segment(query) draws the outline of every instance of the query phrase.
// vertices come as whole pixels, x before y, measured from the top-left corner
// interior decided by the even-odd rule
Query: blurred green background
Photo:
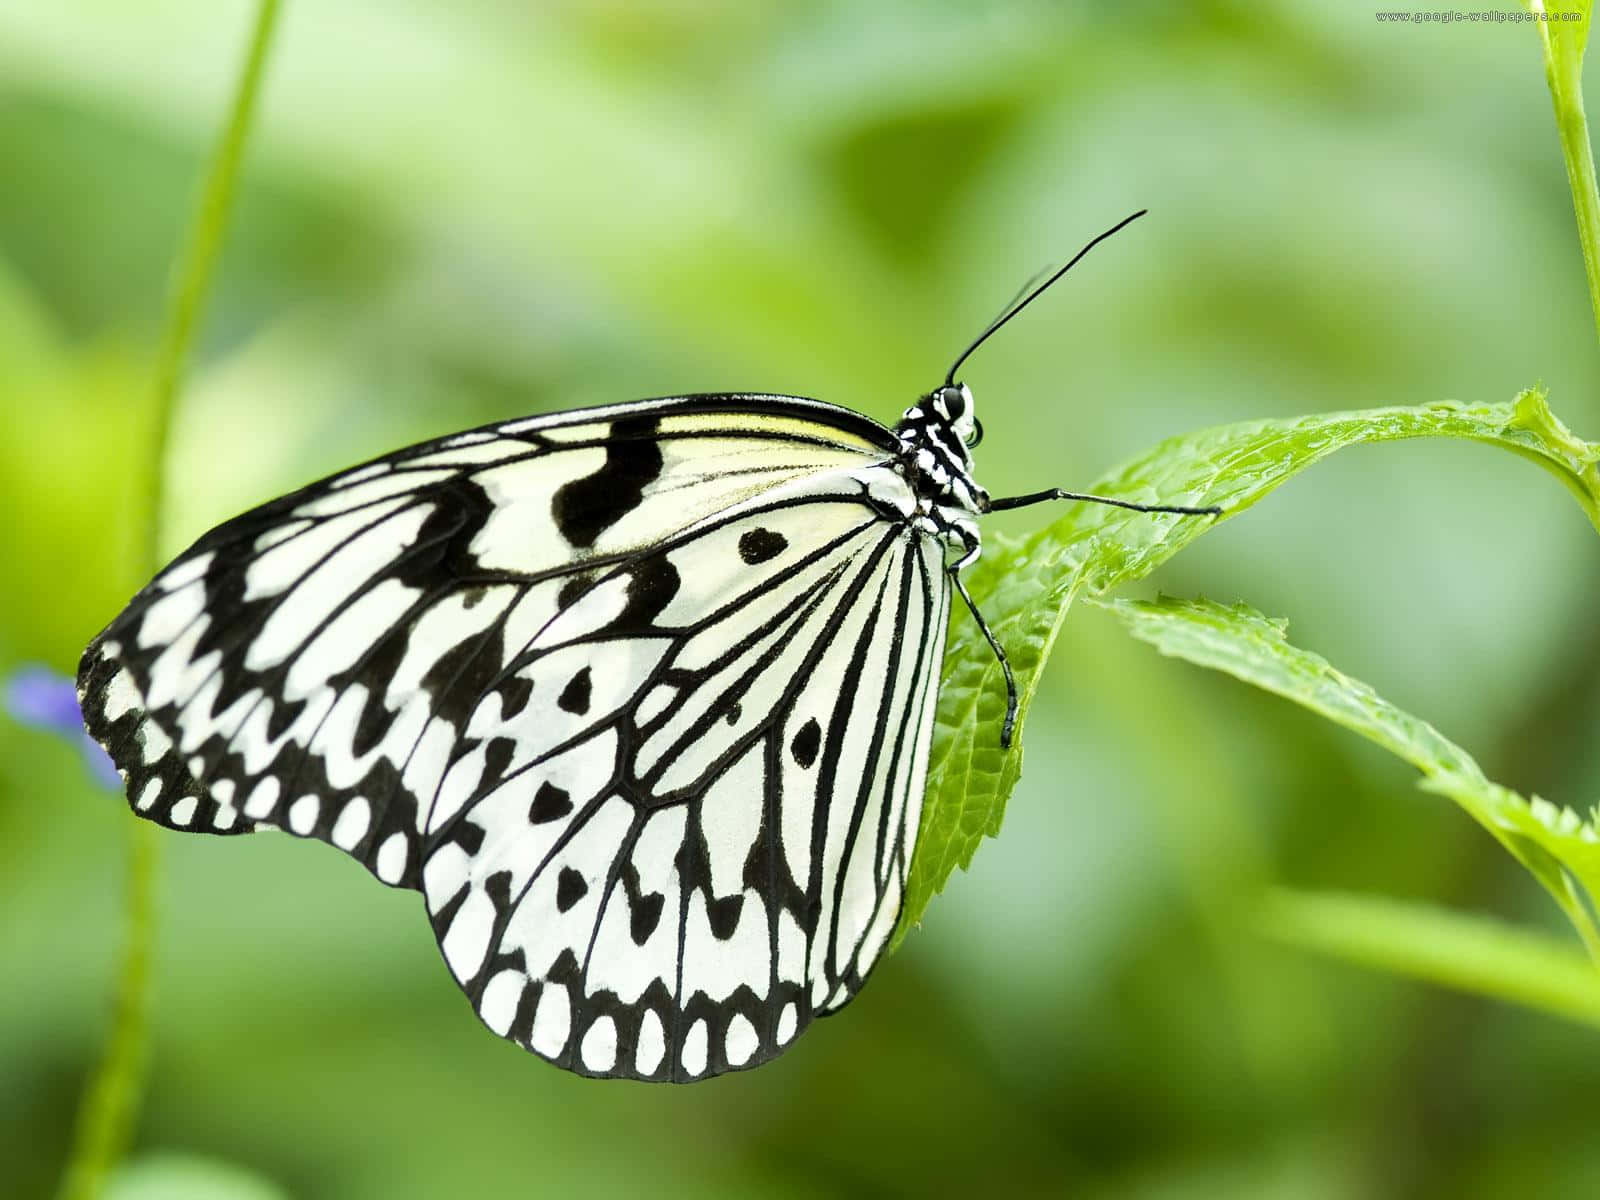
[[[1535,34],[1526,26],[1393,26],[1345,4],[752,3],[747,0],[332,1],[286,7],[226,258],[181,409],[170,464],[169,550],[234,512],[345,464],[424,437],[511,415],[691,390],[768,389],[820,396],[892,421],[1029,273],[1143,205],[1153,214],[1094,255],[965,370],[986,420],[980,475],[995,493],[1078,485],[1164,435],[1229,420],[1385,404],[1503,400],[1538,380],[1579,434],[1600,435],[1595,333]],[[1293,707],[1156,655],[1086,609],[1071,616],[1028,727],[1027,766],[1006,823],[857,1002],[763,1070],[683,1088],[586,1082],[543,1065],[482,1030],[440,963],[416,897],[382,889],[337,853],[275,836],[164,839],[153,1066],[134,1157],[227,1163],[294,1197],[1057,1194],[1095,1198],[1600,1196],[1600,1036],[1554,1019],[1313,958],[1261,939],[1252,924],[1260,881],[1420,898],[1561,930],[1534,883],[1457,810],[1414,789],[1410,769]],[[197,0],[0,2],[0,450],[4,511],[0,669],[40,660],[63,670],[131,592],[130,469],[172,255],[233,81],[254,6]],[[1157,582],[1291,618],[1295,638],[1460,740],[1506,785],[1578,806],[1600,796],[1599,555],[1581,511],[1541,472],[1484,446],[1416,442],[1342,454],[1184,553]],[[62,743],[0,721],[0,1192],[48,1195],[60,1170],[80,1089],[102,1046],[118,947],[129,816]],[[993,520],[1015,532],[1047,518],[1035,510]]]

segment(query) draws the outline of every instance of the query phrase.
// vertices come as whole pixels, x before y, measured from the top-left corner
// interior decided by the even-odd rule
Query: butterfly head
[[[982,425],[976,418],[974,401],[970,390],[962,382],[942,387],[927,397],[928,404],[934,414],[948,423],[951,431],[967,449],[975,448],[983,437]]]
[[[906,410],[895,431],[902,443],[905,469],[917,492],[939,507],[970,513],[985,511],[988,497],[974,480],[971,450],[983,436],[970,390],[962,383],[949,383],[921,397],[919,402]]]

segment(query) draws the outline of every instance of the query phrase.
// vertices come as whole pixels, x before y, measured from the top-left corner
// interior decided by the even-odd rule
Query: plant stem
[[[239,167],[279,9],[279,0],[261,0],[247,57],[235,92],[227,125],[213,153],[199,203],[175,266],[164,331],[157,357],[152,398],[152,429],[145,490],[148,506],[146,542],[150,569],[154,570],[162,561],[159,536],[165,460],[173,410],[195,329],[209,292],[231,209]]]
[[[1258,929],[1274,939],[1369,967],[1412,977],[1470,993],[1494,997],[1592,1026],[1600,1026],[1600,994],[1590,962],[1554,938],[1487,919],[1414,903],[1368,896],[1277,889],[1268,890],[1259,911]]]
[[[1581,22],[1535,21],[1545,58],[1546,74],[1573,201],[1597,332],[1600,336],[1600,192],[1583,101],[1581,72],[1590,18],[1590,5],[1587,0],[1575,9],[1582,14]],[[1532,3],[1530,7],[1539,11],[1554,10],[1564,6]]]
[[[91,1200],[101,1194],[108,1177],[132,1136],[148,1057],[150,997],[148,988],[154,932],[155,885],[159,861],[159,844],[153,824],[131,820],[124,943],[115,996],[112,1032],[102,1059],[88,1085],[78,1113],[73,1146],[60,1191],[62,1200]]]
[[[241,159],[280,5],[279,0],[261,0],[244,66],[235,89],[228,122],[211,157],[201,196],[178,256],[149,399],[150,424],[142,493],[145,509],[143,569],[150,574],[160,568],[164,473],[173,413],[192,340],[211,287],[231,209]],[[150,981],[160,844],[153,825],[130,819],[129,869],[126,898],[126,931],[116,988],[113,1023],[106,1049],[81,1102],[60,1194],[63,1200],[93,1200],[99,1195],[133,1136],[149,1053]]]

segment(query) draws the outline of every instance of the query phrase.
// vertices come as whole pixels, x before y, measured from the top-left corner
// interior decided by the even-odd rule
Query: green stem
[[[235,89],[228,122],[211,157],[201,196],[178,256],[149,399],[150,427],[142,494],[145,502],[144,571],[151,574],[161,566],[161,525],[165,465],[173,413],[191,344],[211,288],[233,201],[240,164],[280,6],[279,0],[261,0],[245,63]],[[60,1192],[61,1200],[95,1200],[133,1137],[149,1053],[150,981],[160,844],[153,824],[131,819],[125,938],[116,989],[112,1030],[104,1055],[85,1091]]]
[[[103,1057],[85,1092],[77,1117],[73,1147],[59,1195],[65,1200],[91,1200],[101,1194],[107,1179],[132,1137],[148,1057],[150,996],[148,987],[154,932],[155,885],[159,861],[159,843],[154,824],[130,820],[130,854],[125,937],[116,989],[112,1032]]]
[[[1591,963],[1559,940],[1494,921],[1419,904],[1369,896],[1308,892],[1280,888],[1268,890],[1258,911],[1258,928],[1271,938],[1368,967],[1416,978],[1461,991],[1498,998],[1592,1026],[1600,1026],[1600,992]]]
[[[1540,35],[1559,138],[1573,200],[1596,328],[1600,336],[1600,192],[1583,101],[1581,73],[1590,15],[1588,2],[1576,6],[1582,17],[1581,22],[1539,21],[1534,25]],[[1564,6],[1552,4],[1538,7],[1553,10]]]
[[[1578,224],[1580,240],[1597,331],[1600,335],[1600,192],[1597,188],[1596,170],[1580,87],[1574,79],[1574,91],[1569,94],[1553,92],[1558,127]]]
[[[235,91],[228,122],[212,156],[199,203],[176,263],[163,336],[157,356],[152,401],[151,449],[145,491],[149,503],[147,542],[151,570],[162,563],[159,535],[165,459],[172,414],[192,339],[209,292],[231,209],[239,168],[279,7],[279,0],[261,0],[247,57]]]

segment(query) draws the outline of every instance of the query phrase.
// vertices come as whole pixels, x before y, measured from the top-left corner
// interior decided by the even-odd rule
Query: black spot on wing
[[[710,899],[708,905],[708,914],[710,929],[716,939],[726,941],[732,937],[737,928],[745,897],[742,893],[719,899]]]
[[[558,820],[572,812],[573,806],[569,792],[546,781],[540,785],[530,806],[529,819],[532,824],[541,824]]]
[[[379,743],[391,724],[392,716],[384,706],[380,694],[369,692],[351,737],[351,754],[357,758],[362,758]]]
[[[630,905],[630,934],[634,943],[639,946],[645,945],[656,930],[663,911],[665,896],[661,893],[652,893],[642,896]]]
[[[626,895],[630,916],[630,934],[635,945],[643,946],[654,933],[658,925],[664,908],[665,896],[661,893],[643,893],[636,863],[628,861],[621,872],[621,881]]]
[[[395,714],[383,703],[389,684],[398,672],[408,645],[409,633],[405,626],[397,625],[385,633],[352,669],[329,678],[330,684],[341,689],[351,683],[361,683],[367,687],[368,695],[352,739],[352,753],[361,758],[378,743],[391,726]]]
[[[815,762],[820,746],[821,730],[817,720],[813,717],[798,731],[792,740],[790,749],[794,759],[802,768],[808,768]]]
[[[566,913],[588,893],[588,885],[581,873],[570,867],[563,867],[558,877],[556,903],[559,912]]]
[[[558,591],[556,605],[558,611],[567,609],[585,594],[592,586],[594,580],[584,575],[575,575],[565,581]]]
[[[609,628],[613,632],[633,632],[648,629],[653,621],[670,603],[681,587],[681,579],[677,570],[665,555],[655,554],[644,558],[631,568],[626,591],[627,599],[623,610]]]
[[[428,514],[411,544],[396,561],[388,574],[407,586],[429,593],[438,588],[440,584],[472,572],[476,567],[476,561],[470,550],[471,543],[484,526],[494,507],[482,487],[464,477],[457,477],[423,489],[431,505]]]
[[[511,887],[512,873],[508,870],[491,873],[484,881],[484,890],[497,912],[504,912],[509,910],[511,903]]]
[[[594,474],[563,484],[552,498],[552,516],[563,537],[574,547],[591,547],[601,533],[637,507],[642,501],[644,488],[658,477],[663,465],[661,450],[653,438],[658,422],[654,416],[624,418],[611,424],[605,462]]]
[[[267,742],[277,743],[305,710],[306,705],[304,700],[293,701],[279,698],[272,706],[267,718],[265,733]]]
[[[558,706],[564,711],[577,715],[584,715],[589,710],[592,690],[589,666],[583,666],[570,680],[557,699]]]
[[[787,548],[788,544],[787,540],[781,533],[762,528],[748,530],[741,535],[738,544],[738,551],[742,560],[748,564],[755,565],[769,560]]]
[[[526,706],[531,697],[532,689],[532,681],[520,675],[515,675],[499,683],[498,690],[502,700],[501,716],[503,720],[508,720],[520,713]]]
[[[764,825],[761,832],[753,843],[744,865],[742,880],[745,887],[766,895],[775,900],[792,913],[803,912],[807,899],[804,888],[794,880],[789,864]]]
[[[502,781],[515,756],[517,743],[514,739],[503,737],[493,737],[488,743],[485,749],[485,765],[476,790],[479,795],[485,794]]]
[[[497,623],[486,631],[470,635],[440,655],[424,675],[420,686],[431,696],[433,714],[463,728],[484,693],[500,675],[502,637],[500,627]]]

